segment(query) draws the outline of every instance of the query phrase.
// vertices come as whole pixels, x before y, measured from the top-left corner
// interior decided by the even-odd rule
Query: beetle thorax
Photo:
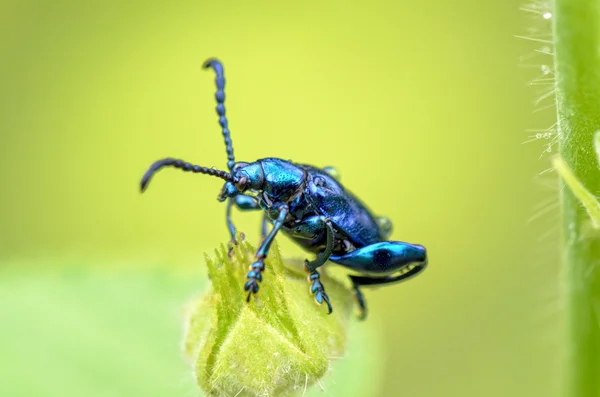
[[[262,166],[265,182],[262,190],[266,201],[273,203],[277,202],[282,203],[286,203],[291,201],[303,192],[304,182],[306,178],[305,171],[291,162],[275,158],[268,158],[257,161]]]

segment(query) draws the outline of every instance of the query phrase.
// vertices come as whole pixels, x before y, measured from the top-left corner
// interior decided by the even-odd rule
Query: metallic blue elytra
[[[144,175],[141,182],[141,191],[145,191],[150,180],[156,172],[167,166],[178,168],[184,171],[210,175],[223,179],[225,183],[218,196],[219,202],[227,201],[226,220],[232,243],[235,243],[236,229],[231,219],[231,213],[233,206],[243,211],[263,210],[262,240],[248,274],[245,289],[248,293],[248,299],[258,291],[265,267],[264,262],[274,238],[280,231],[306,250],[317,255],[314,261],[305,260],[305,268],[309,275],[310,290],[318,304],[326,303],[331,314],[332,307],[317,269],[329,260],[353,271],[350,277],[361,312],[361,318],[365,318],[367,311],[366,303],[360,287],[384,285],[408,279],[422,272],[427,266],[427,254],[424,246],[396,241],[386,241],[392,230],[392,224],[386,217],[376,216],[355,196],[340,183],[337,171],[330,166],[321,168],[275,158],[266,158],[250,162],[235,162],[233,149],[225,107],[225,82],[223,65],[217,59],[210,59],[204,63],[204,68],[212,68],[216,74],[216,108],[226,148],[229,172],[196,165],[181,160],[168,158],[155,162]],[[267,234],[268,224],[273,225]]]

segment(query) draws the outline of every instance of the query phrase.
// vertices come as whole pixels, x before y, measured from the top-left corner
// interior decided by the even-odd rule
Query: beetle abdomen
[[[337,229],[345,235],[354,246],[361,247],[382,241],[378,225],[374,216],[364,204],[349,191],[327,173],[312,166],[303,166],[308,172],[308,177],[305,189],[305,195],[317,212],[329,218]]]

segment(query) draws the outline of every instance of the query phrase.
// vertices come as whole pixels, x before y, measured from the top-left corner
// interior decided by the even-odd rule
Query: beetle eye
[[[242,176],[236,183],[235,181],[235,186],[239,191],[243,191],[246,189],[246,185],[248,181],[248,178],[244,176]]]

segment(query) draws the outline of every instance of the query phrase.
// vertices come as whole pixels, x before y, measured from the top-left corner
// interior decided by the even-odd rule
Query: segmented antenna
[[[228,128],[228,121],[225,114],[226,112],[224,104],[225,98],[224,86],[225,87],[224,69],[222,64],[219,60],[212,58],[204,62],[203,67],[206,68],[211,68],[215,71],[216,75],[215,81],[217,89],[215,96],[217,102],[216,111],[219,117],[219,123],[222,128],[222,132],[226,148],[228,159],[227,165],[230,170],[232,169],[235,163],[232,142],[229,129]]]
[[[198,173],[210,175],[229,181],[234,181],[234,179],[230,173],[212,168],[209,168],[191,164],[182,160],[170,158],[165,158],[157,161],[151,165],[144,175],[141,182],[141,191],[144,192],[154,174],[160,170],[161,168],[171,166],[182,170],[188,172]]]

